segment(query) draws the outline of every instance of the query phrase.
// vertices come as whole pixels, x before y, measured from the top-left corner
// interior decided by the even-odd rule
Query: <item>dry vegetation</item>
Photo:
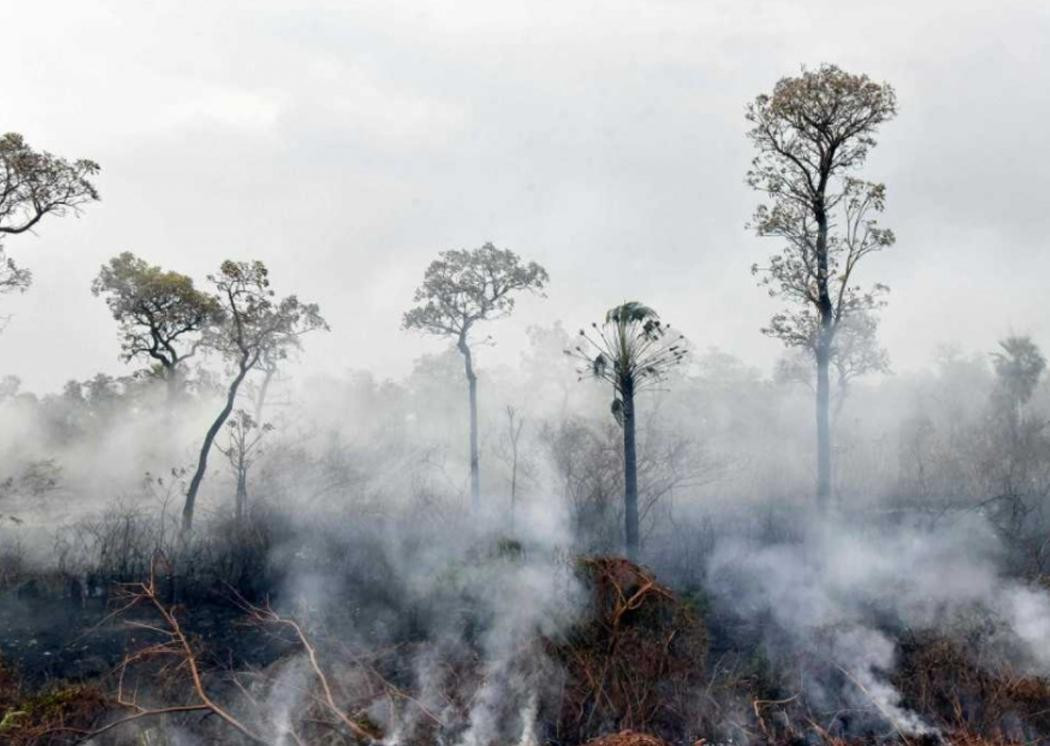
[[[950,637],[933,631],[904,633],[899,637],[900,663],[893,679],[907,706],[937,730],[913,737],[889,727],[880,735],[847,738],[799,691],[788,691],[776,673],[755,665],[730,667],[709,659],[709,632],[703,611],[643,568],[618,557],[594,556],[575,560],[575,573],[589,596],[585,612],[563,633],[518,641],[513,669],[546,679],[546,692],[532,704],[532,742],[597,746],[660,746],[664,744],[868,744],[895,740],[914,745],[945,742],[967,746],[1035,743],[1032,733],[1050,733],[1050,681],[1016,671],[987,633]],[[159,560],[146,581],[115,586],[104,622],[138,635],[113,670],[95,683],[52,682],[29,689],[10,668],[0,669],[0,734],[11,745],[171,743],[172,727],[202,743],[317,744],[397,743],[422,744],[463,741],[472,729],[472,714],[495,677],[508,675],[489,666],[478,646],[443,646],[432,640],[407,640],[381,648],[361,649],[305,619],[291,618],[268,603],[252,603],[230,585],[225,597],[237,610],[235,627],[262,631],[275,642],[272,659],[260,666],[231,666],[230,653],[185,627],[189,606],[170,602],[164,578],[171,568]],[[491,704],[497,721],[516,722],[520,702],[511,697]],[[508,562],[522,562],[520,546],[500,545],[494,555]],[[426,685],[412,671],[428,660],[430,676]],[[731,720],[734,736],[724,733]],[[275,722],[274,708],[284,708]]]

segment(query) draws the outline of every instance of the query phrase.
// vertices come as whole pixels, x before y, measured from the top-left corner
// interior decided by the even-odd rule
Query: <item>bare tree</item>
[[[623,430],[624,469],[625,545],[628,557],[637,559],[639,548],[638,470],[636,435],[635,395],[644,388],[662,380],[668,371],[680,363],[687,353],[684,336],[669,334],[670,326],[662,323],[654,310],[633,300],[611,309],[607,313],[603,325],[592,324],[592,332],[580,331],[581,343],[567,353],[584,361],[586,365],[580,376],[589,375],[612,383],[614,394],[611,411]]]
[[[258,367],[262,374],[262,380],[258,385],[253,387],[252,395],[254,410],[254,417],[256,421],[261,421],[262,413],[267,402],[271,386],[277,376],[280,361],[272,355],[264,355]]]
[[[248,499],[247,480],[249,470],[259,453],[262,440],[274,427],[269,423],[260,423],[244,410],[237,410],[227,424],[229,438],[226,447],[219,447],[219,451],[228,459],[236,480],[235,518],[238,524],[242,524],[247,515],[247,503]]]
[[[830,501],[831,469],[829,406],[829,367],[836,333],[844,319],[861,312],[870,312],[879,307],[887,287],[877,284],[866,290],[855,283],[854,272],[861,259],[894,243],[894,233],[878,226],[875,216],[885,208],[885,186],[848,176],[865,162],[879,126],[896,115],[896,97],[891,85],[872,82],[866,75],[852,75],[832,65],[823,65],[817,70],[779,80],[771,95],[759,95],[748,108],[747,119],[753,125],[748,135],[758,152],[746,177],[750,186],[768,196],[769,202],[757,208],[751,225],[759,236],[772,236],[787,243],[766,265],[751,268],[771,295],[783,298],[799,308],[775,314],[764,333],[780,339],[788,346],[812,349],[816,363],[817,499],[822,508]]]
[[[102,267],[92,286],[93,294],[106,296],[106,303],[120,326],[123,358],[127,362],[140,357],[153,361],[161,377],[167,384],[169,403],[177,396],[182,365],[197,352],[202,342],[205,330],[219,319],[220,303],[214,296],[196,289],[190,277],[151,265],[129,252],[124,252]]]
[[[470,422],[470,473],[472,506],[476,511],[480,506],[480,481],[477,412],[477,376],[474,370],[470,340],[470,333],[477,322],[505,317],[512,311],[515,303],[514,294],[523,291],[541,293],[549,278],[545,269],[535,262],[523,263],[518,255],[511,251],[498,249],[490,242],[477,249],[444,251],[426,270],[423,283],[416,291],[413,299],[418,305],[403,315],[403,328],[452,338],[463,357],[467,381]]]
[[[507,418],[506,425],[506,444],[509,450],[508,457],[511,471],[510,484],[510,512],[511,524],[513,528],[517,503],[520,450],[520,441],[525,421],[513,406],[508,405],[505,410]]]
[[[70,161],[43,151],[34,151],[18,133],[8,133],[0,137],[0,236],[21,234],[30,231],[47,215],[61,216],[78,210],[85,203],[99,200],[99,194],[89,178],[99,173],[98,163],[85,159]],[[0,292],[24,291],[31,282],[31,272],[18,266],[6,253],[0,240]]]
[[[270,285],[268,270],[262,262],[238,262],[227,260],[221,265],[220,272],[208,278],[215,287],[222,311],[222,323],[208,334],[207,343],[233,365],[233,377],[228,385],[225,404],[207,431],[201,448],[196,469],[190,481],[182,514],[182,533],[187,536],[191,529],[197,495],[206,470],[209,452],[216,436],[233,411],[239,388],[250,371],[254,370],[267,355],[279,360],[300,344],[301,335],[312,330],[328,328],[316,304],[303,304],[294,294],[277,301]]]

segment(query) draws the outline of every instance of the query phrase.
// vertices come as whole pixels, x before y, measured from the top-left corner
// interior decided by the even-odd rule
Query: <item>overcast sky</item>
[[[399,330],[400,318],[427,263],[440,250],[493,242],[544,264],[552,275],[548,299],[521,303],[514,319],[491,326],[499,345],[483,351],[483,363],[514,361],[525,344],[524,326],[561,319],[572,330],[628,298],[648,302],[701,347],[718,346],[766,370],[781,350],[757,331],[777,306],[756,287],[748,268],[778,247],[744,230],[757,198],[743,184],[750,155],[743,115],[746,102],[803,66],[831,62],[896,86],[901,113],[884,129],[864,175],[887,183],[889,208],[883,222],[897,232],[898,245],[862,265],[863,278],[892,286],[882,334],[898,371],[926,365],[941,342],[984,351],[1007,332],[1028,333],[1050,348],[1050,3],[1045,0],[919,0],[772,2],[733,0],[461,2],[344,1],[2,2],[3,130],[21,132],[34,147],[99,161],[102,198],[78,219],[44,220],[35,236],[12,237],[7,250],[36,275],[27,294],[0,298],[0,311],[13,317],[0,337],[0,373],[15,373],[37,392],[57,389],[67,379],[122,372],[114,323],[89,284],[106,258],[125,250],[201,279],[225,258],[260,258],[270,265],[276,289],[320,302],[333,332],[308,339],[304,365],[330,373],[368,366],[382,375],[401,375],[418,355],[441,345]]]

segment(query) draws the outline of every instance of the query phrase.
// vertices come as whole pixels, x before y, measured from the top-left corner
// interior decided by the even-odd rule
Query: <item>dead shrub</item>
[[[640,567],[625,559],[613,557],[582,558],[578,569],[591,594],[590,615],[570,630],[565,639],[548,645],[550,655],[562,665],[567,673],[555,727],[558,742],[582,743],[601,734],[624,730],[654,733],[673,739],[688,731],[696,719],[697,691],[703,682],[708,639],[706,628],[696,612]]]
[[[900,641],[900,661],[896,683],[903,693],[909,706],[947,731],[959,734],[956,743],[1006,743],[1030,741],[1050,733],[1050,680],[1019,673],[1007,661],[988,654],[978,641],[968,648],[961,642],[930,632],[912,634]]]

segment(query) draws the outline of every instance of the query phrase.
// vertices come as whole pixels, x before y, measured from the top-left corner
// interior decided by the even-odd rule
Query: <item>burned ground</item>
[[[894,629],[900,663],[892,679],[902,695],[900,706],[930,726],[927,734],[904,732],[871,701],[856,711],[829,712],[792,678],[800,673],[848,688],[859,684],[820,656],[787,662],[697,592],[662,583],[648,569],[611,555],[564,558],[558,566],[583,590],[576,613],[564,624],[545,629],[531,622],[513,629],[506,648],[484,637],[493,610],[469,591],[478,578],[469,564],[496,563],[502,573],[521,571],[535,549],[498,541],[466,552],[466,565],[446,569],[437,591],[468,623],[455,635],[435,636],[424,620],[351,638],[340,633],[337,621],[355,618],[353,609],[330,609],[313,621],[284,614],[281,598],[247,600],[233,585],[172,604],[165,583],[115,586],[110,600],[50,596],[39,586],[8,589],[1,602],[3,734],[10,744],[69,744],[103,728],[91,743],[271,743],[514,743],[630,745],[743,743],[764,744],[866,744],[899,741],[909,743],[1016,744],[1041,742],[1050,727],[1050,681],[1013,669],[996,639],[970,630],[970,638]],[[397,614],[421,617],[433,603],[432,588],[425,604],[405,589]],[[384,599],[378,591],[357,593],[359,601]],[[857,724],[874,722],[882,726],[859,731]],[[192,669],[199,672],[201,687],[195,691]]]

